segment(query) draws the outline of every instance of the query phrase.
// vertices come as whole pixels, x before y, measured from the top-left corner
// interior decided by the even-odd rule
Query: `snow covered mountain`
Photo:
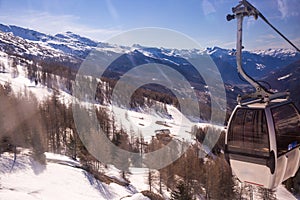
[[[283,67],[276,71],[271,72],[264,80],[267,82],[272,83],[274,88],[278,88],[278,90],[283,91],[289,90],[291,93],[291,97],[294,102],[295,102],[297,107],[300,108],[300,92],[299,88],[300,78],[300,60],[298,60],[284,67]]]
[[[227,90],[228,96],[234,97],[243,90],[245,91],[249,90],[249,85],[242,80],[237,74],[236,65],[235,50],[223,49],[219,47],[206,48],[202,50],[196,49],[171,49],[151,47],[145,47],[138,45],[134,45],[130,47],[121,46],[98,42],[81,36],[71,32],[60,33],[53,36],[17,26],[0,24],[0,50],[10,54],[14,54],[31,59],[53,61],[62,63],[67,66],[78,68],[87,55],[94,49],[102,53],[101,55],[109,57],[113,53],[120,56],[118,60],[114,62],[114,66],[110,66],[105,75],[109,78],[117,79],[125,73],[136,66],[149,63],[157,63],[166,65],[178,71],[186,77],[194,88],[200,91],[205,91],[206,85],[201,76],[197,75],[193,69],[193,67],[187,60],[196,55],[209,54],[219,70]],[[261,80],[288,65],[300,60],[300,53],[293,50],[285,49],[266,49],[268,50],[243,51],[243,63],[246,72],[257,80]],[[277,89],[276,83],[269,82],[272,88]]]
[[[53,49],[59,52],[79,58],[85,58],[88,54],[92,48],[99,47],[111,47],[110,45],[97,42],[92,40],[73,33],[71,32],[67,32],[63,34],[61,33],[54,35],[54,36],[42,33],[32,30],[16,26],[10,25],[6,25],[0,24],[0,31],[6,33],[10,33],[14,36],[18,37],[19,39],[23,39],[30,43],[36,44],[47,49]],[[15,38],[12,40],[16,40]]]
[[[0,48],[17,53],[32,54],[33,57],[35,54],[42,55],[56,56],[66,55],[83,60],[93,48],[105,52],[113,52],[121,54],[128,54],[130,58],[126,61],[135,60],[138,64],[148,63],[149,60],[168,65],[174,67],[178,66],[183,69],[183,73],[190,77],[194,74],[190,67],[185,67],[190,65],[185,59],[197,55],[205,53],[209,54],[216,64],[220,72],[225,83],[236,85],[244,82],[238,76],[236,70],[235,51],[217,47],[209,48],[202,50],[194,49],[186,50],[170,49],[150,47],[144,47],[139,45],[135,45],[131,47],[118,46],[94,41],[71,32],[60,33],[53,36],[16,26],[0,24],[0,31],[12,34],[7,34],[1,33],[0,38]],[[248,74],[258,79],[264,77],[272,71],[279,69],[292,63],[300,59],[300,53],[293,50],[285,49],[266,49],[268,50],[246,51],[243,52],[243,57],[244,67]],[[25,47],[33,51],[27,52],[21,47]],[[30,44],[32,47],[26,47]]]

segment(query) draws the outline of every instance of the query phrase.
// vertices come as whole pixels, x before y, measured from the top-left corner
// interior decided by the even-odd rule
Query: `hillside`
[[[272,83],[272,87],[274,88],[278,88],[279,90],[284,91],[289,90],[291,93],[291,97],[295,102],[299,109],[300,107],[300,94],[299,87],[300,67],[300,60],[297,61],[292,63],[276,71],[271,72],[265,79],[267,82]]]

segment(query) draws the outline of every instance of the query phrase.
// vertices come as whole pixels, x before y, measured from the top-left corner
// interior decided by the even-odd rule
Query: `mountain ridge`
[[[187,61],[190,58],[204,54],[209,55],[216,65],[220,73],[225,84],[229,85],[230,88],[237,86],[242,89],[251,87],[249,84],[244,82],[239,76],[237,72],[236,65],[235,49],[225,49],[217,46],[204,49],[174,49],[151,47],[147,47],[137,44],[130,47],[98,42],[69,31],[65,33],[59,33],[53,36],[33,30],[20,27],[13,25],[6,25],[0,24],[0,50],[6,52],[23,56],[24,54],[30,58],[46,59],[50,61],[57,60],[69,60],[79,67],[82,62],[89,54],[92,50],[100,51],[102,56],[109,58],[111,53],[115,53],[120,55],[119,66],[114,68],[115,71],[113,73],[121,75],[139,64],[144,64],[149,63],[149,61],[166,65],[174,69],[178,70],[189,79],[193,78],[195,74],[192,69],[192,65]],[[257,80],[261,80],[272,75],[284,67],[300,60],[300,53],[290,49],[270,49],[260,50],[243,51],[243,66],[245,70],[249,75]],[[196,78],[193,82],[197,81],[199,77]]]

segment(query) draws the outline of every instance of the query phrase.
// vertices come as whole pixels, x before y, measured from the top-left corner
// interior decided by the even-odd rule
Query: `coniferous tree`
[[[171,200],[192,200],[194,199],[192,194],[191,193],[190,188],[182,181],[181,180],[177,186],[176,186],[175,190],[172,191],[171,196]]]
[[[17,66],[18,66],[18,62],[17,58],[15,58],[13,57],[11,61],[11,74],[12,78],[14,78],[18,77],[19,73]]]
[[[5,73],[6,68],[5,70],[5,64],[2,62],[0,62],[0,73]]]

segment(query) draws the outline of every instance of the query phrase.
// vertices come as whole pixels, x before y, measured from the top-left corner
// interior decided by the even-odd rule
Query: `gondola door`
[[[240,107],[236,107],[233,115],[230,119],[227,136],[226,154],[229,156],[230,164],[234,172],[240,181],[249,183],[269,188],[273,187],[275,176],[274,177],[275,165],[275,154],[272,148],[270,150],[270,142],[266,117],[264,109],[253,109]]]
[[[276,183],[280,183],[295,175],[299,167],[300,153],[299,147],[300,145],[300,116],[298,111],[292,103],[281,105],[277,107],[272,108],[271,111],[276,136],[277,154],[277,169],[276,174],[277,178]]]

